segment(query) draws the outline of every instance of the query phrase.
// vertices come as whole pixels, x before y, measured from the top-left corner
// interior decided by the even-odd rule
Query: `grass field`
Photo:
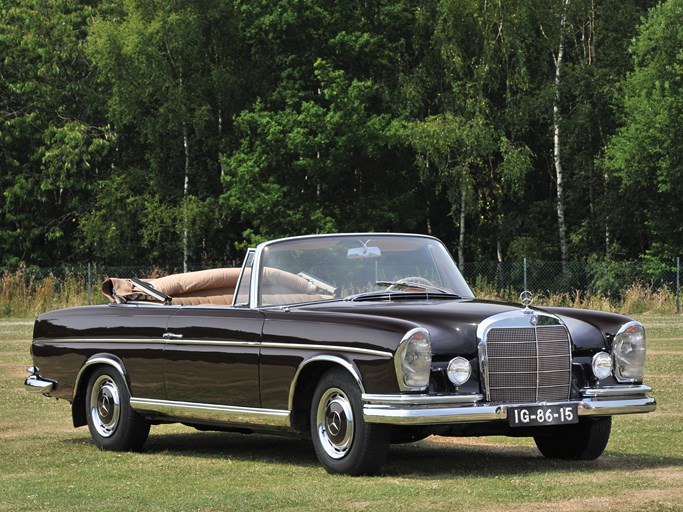
[[[379,510],[403,511],[424,510],[566,511],[587,510],[683,510],[683,319],[679,317],[641,316],[649,335],[646,383],[654,387],[659,409],[652,414],[615,417],[611,440],[603,457],[593,462],[561,462],[544,460],[530,440],[501,438],[444,439],[432,437],[416,444],[393,446],[382,476],[367,478],[330,476],[320,467],[309,443],[273,436],[203,433],[178,425],[153,427],[144,453],[100,452],[90,440],[87,428],[72,429],[69,403],[26,393],[23,389],[32,325],[27,321],[0,319],[0,511],[39,510]]]

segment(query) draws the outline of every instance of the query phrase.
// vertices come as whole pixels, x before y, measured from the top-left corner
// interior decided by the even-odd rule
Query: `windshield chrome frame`
[[[261,243],[256,248],[252,269],[249,305],[250,309],[269,308],[275,307],[279,308],[293,306],[294,304],[283,306],[263,306],[259,304],[259,293],[260,293],[262,262],[265,250],[269,247],[280,243],[287,242],[303,241],[313,239],[340,238],[391,237],[401,238],[401,237],[413,239],[418,238],[428,240],[440,244],[452,262],[457,271],[460,275],[470,294],[461,296],[468,299],[476,297],[465,280],[452,255],[443,242],[437,238],[429,235],[419,234],[380,232],[358,232],[356,233],[338,233],[307,235],[281,238]]]
[[[251,307],[251,282],[253,282],[253,272],[256,263],[255,256],[256,249],[252,248],[249,248],[246,253],[235,288],[232,304],[232,307],[240,307],[242,308]],[[251,275],[250,278],[250,287],[247,291],[247,304],[237,303],[240,289],[243,283],[245,275],[246,268],[250,268]],[[250,257],[251,259],[251,265],[249,266]]]

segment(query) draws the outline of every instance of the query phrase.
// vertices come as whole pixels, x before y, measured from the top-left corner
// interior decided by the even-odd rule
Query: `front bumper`
[[[363,414],[366,422],[399,425],[438,425],[506,420],[508,416],[508,406],[551,405],[551,403],[539,404],[501,404],[481,403],[484,397],[479,394],[459,395],[381,395],[363,394]],[[646,395],[653,390],[647,386],[641,385],[598,388],[585,388],[581,390],[582,398],[571,402],[578,402],[578,416],[609,416],[622,414],[645,413],[656,410],[656,400]]]

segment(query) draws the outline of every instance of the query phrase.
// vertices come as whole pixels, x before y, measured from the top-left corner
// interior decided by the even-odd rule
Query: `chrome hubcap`
[[[118,387],[112,378],[106,375],[101,375],[95,382],[92,388],[90,399],[90,412],[93,425],[98,434],[103,437],[110,437],[115,431],[119,421],[121,409],[120,396]]]
[[[316,419],[318,437],[325,452],[334,459],[339,459],[345,456],[351,447],[354,436],[354,421],[352,408],[349,399],[341,389],[331,388],[325,391],[318,404]]]

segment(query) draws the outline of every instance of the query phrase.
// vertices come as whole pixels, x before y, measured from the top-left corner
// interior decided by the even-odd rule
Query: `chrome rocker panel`
[[[363,395],[364,406],[363,411],[365,422],[400,425],[435,425],[503,420],[507,420],[507,412],[509,407],[558,404],[574,402],[578,402],[578,416],[609,416],[622,414],[645,413],[656,410],[656,400],[645,394],[652,391],[648,385],[618,386],[600,388],[585,388],[581,390],[583,399],[576,401],[529,404],[479,404],[483,395],[448,395],[440,396],[418,395]]]
[[[130,404],[133,409],[143,414],[152,413],[176,419],[182,419],[200,421],[208,421],[226,424],[251,426],[290,427],[290,412],[285,410],[246,407],[188,402],[171,401],[154,399],[136,398],[130,398]]]

